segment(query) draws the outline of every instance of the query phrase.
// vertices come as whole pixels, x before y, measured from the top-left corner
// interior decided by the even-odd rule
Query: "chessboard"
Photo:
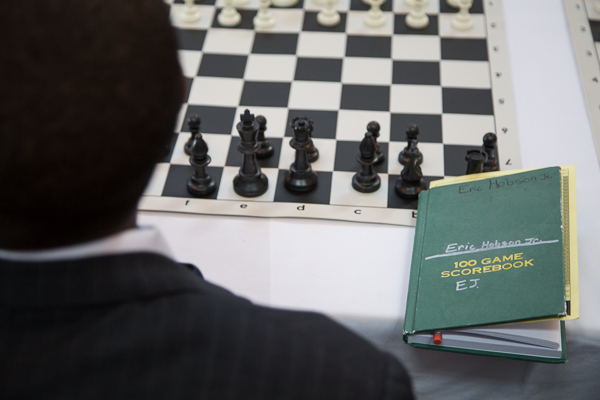
[[[600,159],[600,0],[563,0],[574,50],[578,64],[582,86],[583,87],[595,141],[597,155]]]
[[[481,149],[483,135],[490,131],[498,135],[498,158],[501,170],[521,168],[521,161],[501,0],[475,0],[470,10],[475,25],[469,30],[456,30],[451,23],[458,10],[447,5],[445,0],[429,0],[424,8],[430,24],[421,30],[410,29],[404,21],[411,8],[402,0],[388,1],[381,6],[386,24],[376,28],[367,26],[364,21],[370,6],[361,0],[338,0],[335,6],[341,17],[339,25],[325,28],[317,23],[317,13],[324,7],[310,0],[301,0],[291,8],[270,8],[276,22],[271,29],[254,29],[253,22],[259,3],[255,0],[237,8],[242,17],[241,24],[231,29],[220,26],[217,18],[224,4],[219,0],[196,0],[196,6],[202,17],[196,22],[184,22],[181,18],[185,6],[182,0],[167,0],[180,45],[179,57],[188,87],[186,100],[181,109],[169,152],[157,166],[139,206],[139,210],[262,217],[311,218],[415,226],[417,200],[405,200],[395,193],[394,186],[403,168],[399,161],[399,154],[407,144],[405,132],[408,125],[417,124],[420,129],[418,146],[423,155],[421,167],[426,182],[446,177],[464,175],[466,170],[465,152],[471,149]],[[259,197],[244,198],[234,192],[232,183],[240,168],[242,156],[237,149],[240,139],[235,126],[246,109],[267,119],[266,137],[274,145],[275,155],[258,163],[270,182],[267,192]],[[308,117],[315,123],[312,138],[321,155],[311,166],[318,176],[318,186],[310,192],[294,193],[283,187],[284,175],[294,161],[295,151],[289,144],[292,134],[290,123],[296,117]],[[217,190],[202,199],[189,195],[186,183],[195,171],[183,149],[191,133],[186,121],[195,114],[201,118],[201,134],[208,145],[211,161],[207,168],[217,185]],[[359,193],[352,188],[351,182],[360,165],[357,161],[359,146],[370,121],[377,121],[381,127],[378,142],[385,156],[384,162],[374,167],[381,179],[381,188],[373,193]]]

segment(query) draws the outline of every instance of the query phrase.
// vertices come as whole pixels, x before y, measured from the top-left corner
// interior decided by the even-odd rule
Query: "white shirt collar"
[[[0,259],[15,261],[30,262],[43,262],[69,260],[98,256],[145,252],[156,253],[173,259],[172,254],[167,244],[161,234],[155,229],[151,227],[140,227],[123,231],[113,235],[104,238],[81,244],[45,250],[15,251],[0,250]]]

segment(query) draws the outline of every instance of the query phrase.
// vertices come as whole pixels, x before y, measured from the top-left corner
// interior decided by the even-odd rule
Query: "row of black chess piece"
[[[255,117],[246,109],[236,127],[241,139],[237,149],[242,155],[242,167],[233,182],[234,191],[239,195],[245,197],[258,197],[268,190],[268,179],[260,170],[257,159],[268,158],[274,154],[274,149],[265,136],[267,122],[265,117],[260,115]],[[312,140],[314,125],[312,120],[306,117],[295,117],[290,124],[294,133],[289,145],[296,150],[294,162],[284,176],[284,186],[289,190],[295,192],[307,192],[312,190],[318,185],[318,175],[311,169],[311,163],[318,160],[319,152]],[[412,200],[417,199],[420,192],[427,189],[428,185],[423,179],[421,167],[423,156],[418,147],[419,127],[413,123],[406,128],[407,145],[400,153],[398,159],[404,167],[393,189],[400,197]],[[383,162],[386,158],[377,141],[380,134],[380,124],[373,120],[367,126],[367,131],[360,144],[357,160],[359,166],[358,171],[352,178],[352,186],[357,192],[370,193],[377,191],[381,185],[381,180],[375,170],[374,166]],[[208,195],[216,189],[216,184],[205,169],[211,160],[208,154],[208,148],[200,132],[200,119],[196,114],[187,120],[191,135],[185,146],[185,151],[190,157],[190,163],[194,168],[194,175],[188,180],[187,189],[192,195],[200,197]],[[467,151],[467,174],[499,170],[497,156],[497,139],[495,134],[489,133],[484,136],[483,148]]]
[[[421,191],[427,189],[428,185],[422,180],[423,174],[420,166],[423,161],[423,156],[418,147],[418,143],[419,129],[417,125],[413,124],[407,127],[406,131],[407,145],[402,151],[399,156],[399,161],[404,167],[401,173],[401,177],[396,183],[395,190],[401,197],[409,199],[416,199]],[[497,135],[493,133],[486,133],[483,137],[483,145],[477,149],[471,149],[466,152],[465,159],[467,162],[466,174],[473,174],[486,172],[499,171],[499,166],[497,144]]]
[[[237,149],[242,155],[242,164],[238,173],[233,181],[234,192],[243,197],[257,197],[265,193],[268,189],[268,177],[261,172],[257,160],[273,156],[274,149],[270,142],[265,138],[265,134],[267,121],[265,117],[260,115],[255,117],[246,109],[236,127],[241,138]],[[316,188],[318,181],[318,176],[312,169],[310,163],[318,159],[319,153],[312,140],[313,122],[307,117],[298,117],[293,119],[291,123],[294,133],[290,144],[296,151],[295,160],[284,176],[284,186],[289,190],[297,192],[306,192]],[[187,183],[188,190],[193,196],[203,197],[215,191],[216,185],[213,179],[207,172],[206,168],[211,160],[208,154],[208,147],[200,132],[200,119],[197,115],[193,115],[187,120],[191,135],[184,148],[186,154],[190,155],[190,163],[194,168],[194,173]]]
[[[255,117],[246,109],[236,127],[241,139],[237,149],[243,156],[240,170],[233,182],[234,191],[239,195],[245,197],[257,197],[268,191],[268,178],[261,172],[257,159],[267,158],[273,155],[274,149],[265,136],[266,126],[266,117],[259,115]],[[294,192],[307,192],[312,190],[318,185],[318,176],[310,165],[319,159],[319,152],[312,140],[314,125],[312,119],[305,117],[295,117],[290,124],[294,133],[289,145],[296,150],[294,161],[284,175],[284,188]],[[187,188],[192,195],[202,197],[211,194],[216,188],[215,182],[206,169],[211,160],[208,154],[208,147],[200,132],[200,118],[194,114],[187,121],[191,134],[184,148],[186,154],[190,155],[190,163],[194,168],[194,174],[188,179]],[[381,187],[381,180],[375,171],[374,166],[383,162],[385,157],[377,141],[380,134],[380,124],[373,120],[367,126],[367,131],[360,144],[357,159],[359,169],[352,179],[352,188],[363,193],[373,193]],[[396,191],[401,197],[416,198],[424,185],[419,177],[409,171],[412,165],[420,171],[414,160],[422,161],[422,156],[416,147],[416,135],[412,145],[407,147],[400,156],[402,163],[406,165],[401,177],[396,184]]]

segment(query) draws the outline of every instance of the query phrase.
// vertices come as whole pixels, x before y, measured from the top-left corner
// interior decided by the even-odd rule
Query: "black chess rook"
[[[371,193],[377,191],[381,185],[381,180],[374,169],[374,165],[377,163],[378,159],[376,152],[377,145],[372,133],[371,132],[367,132],[360,145],[357,160],[360,165],[359,171],[352,177],[352,187],[357,191],[364,193]]]
[[[500,170],[499,164],[497,142],[497,135],[494,133],[486,133],[483,138],[483,151],[485,151],[487,155],[487,160],[483,165],[483,172],[491,172]]]
[[[315,146],[312,137],[314,128],[314,124],[312,120],[306,117],[301,117],[304,119],[308,122],[309,145],[309,147],[307,151],[308,159],[309,162],[312,163],[317,161],[319,157],[319,152],[317,148]]]
[[[376,159],[375,165],[381,164],[385,160],[385,156],[378,142],[378,139],[380,135],[380,124],[376,121],[370,121],[367,126],[367,131],[371,133],[376,145],[376,150],[375,150],[377,158]]]
[[[259,125],[259,128],[257,136],[257,140],[258,150],[255,156],[259,159],[263,159],[271,157],[274,153],[274,149],[272,145],[265,137],[265,132],[267,129],[267,121],[265,117],[261,115],[259,115],[255,118]]]
[[[259,124],[247,108],[244,113],[240,117],[241,121],[235,126],[239,133],[241,140],[238,146],[238,151],[243,154],[242,165],[238,174],[233,181],[234,192],[243,197],[257,197],[265,193],[268,188],[268,179],[261,171],[256,158],[256,154],[258,151],[257,139]]]
[[[473,174],[482,173],[484,164],[487,160],[487,156],[486,152],[476,149],[466,151],[465,159],[467,162],[467,166],[466,175]]]
[[[401,197],[405,199],[412,200],[418,199],[419,193],[427,189],[427,184],[423,179],[423,174],[420,166],[418,162],[418,153],[416,148],[409,148],[406,152],[407,161],[401,173],[400,178],[396,181],[395,188],[395,192]]]
[[[419,127],[415,124],[410,124],[406,129],[407,146],[403,149],[399,155],[399,161],[402,165],[406,165],[409,160],[408,153],[409,149],[415,149],[417,158],[417,163],[420,165],[423,161],[423,156],[418,147],[418,137],[420,132]]]
[[[187,121],[188,126],[191,134],[188,140],[184,146],[184,151],[186,155],[191,155],[191,148],[196,135],[200,132],[201,120],[198,115],[194,114],[189,117]]]
[[[306,192],[316,188],[318,181],[318,176],[312,169],[308,157],[308,151],[310,147],[310,121],[306,118],[294,118],[291,124],[293,131],[293,137],[290,142],[290,146],[296,150],[295,159],[289,170],[285,172],[284,179],[284,187],[291,191],[302,192]]]
[[[194,167],[194,174],[187,180],[187,188],[189,193],[197,197],[203,197],[215,191],[216,187],[215,181],[213,179],[207,172],[206,166],[212,161],[208,153],[208,147],[201,134],[202,133],[197,133],[190,149],[191,154],[189,160],[190,164]]]

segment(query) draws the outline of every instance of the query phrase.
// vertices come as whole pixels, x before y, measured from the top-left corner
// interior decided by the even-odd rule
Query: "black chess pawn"
[[[208,153],[208,147],[200,132],[195,137],[190,150],[191,154],[189,160],[190,164],[194,167],[194,174],[188,179],[187,184],[188,192],[197,197],[203,197],[215,191],[216,185],[212,177],[207,172],[206,167],[212,161]]]
[[[309,191],[315,188],[318,182],[318,176],[312,169],[308,157],[308,150],[310,147],[310,121],[306,118],[294,118],[292,125],[293,131],[293,137],[290,142],[290,146],[296,150],[295,159],[289,170],[285,172],[284,179],[284,187],[292,191],[303,192]]]
[[[410,147],[406,152],[407,161],[401,173],[400,178],[396,181],[395,190],[400,197],[411,200],[417,199],[420,192],[427,189],[427,184],[423,179],[423,174],[420,166],[418,162],[418,149]]]
[[[242,165],[238,174],[233,181],[234,192],[243,197],[256,197],[265,193],[268,188],[268,179],[261,171],[256,158],[256,152],[258,151],[257,140],[259,125],[252,114],[246,109],[244,113],[240,116],[241,120],[236,127],[242,140],[238,145],[238,151],[243,154]]]
[[[385,156],[378,142],[378,138],[380,135],[380,124],[375,121],[371,121],[367,126],[367,131],[371,133],[375,142],[376,146],[376,153],[377,159],[375,165],[381,164],[385,160]]]
[[[267,121],[265,117],[261,115],[259,115],[255,118],[259,125],[259,131],[258,129],[257,139],[258,151],[255,156],[260,159],[268,158],[274,154],[274,149],[272,145],[265,137],[265,132],[267,129]]]
[[[418,137],[420,132],[419,127],[415,124],[411,124],[406,128],[407,146],[403,149],[399,155],[399,161],[402,165],[406,165],[409,159],[407,153],[410,148],[414,148],[416,152],[417,158],[417,163],[420,165],[423,161],[423,156],[418,147]]]
[[[472,174],[482,173],[484,164],[487,160],[487,155],[484,151],[476,149],[468,150],[465,156],[467,163],[467,168],[466,173],[467,175]]]
[[[188,118],[187,123],[191,133],[190,137],[184,146],[184,150],[185,154],[190,155],[191,153],[191,148],[196,135],[200,132],[201,120],[198,115],[194,114]]]
[[[309,144],[307,151],[308,159],[310,163],[317,161],[319,157],[319,152],[317,148],[316,148],[312,139],[313,129],[314,131],[314,125],[313,121],[309,118],[304,116],[305,117],[294,117],[290,123],[293,130],[294,125],[297,121],[301,119],[305,120],[308,124]]]
[[[483,138],[483,151],[485,151],[488,157],[486,161],[483,166],[483,172],[500,171],[498,156],[497,143],[497,135],[493,133],[486,133]]]
[[[356,190],[363,193],[371,193],[377,191],[381,185],[381,180],[372,166],[377,163],[376,142],[371,132],[367,132],[360,145],[357,160],[360,165],[360,170],[352,177],[352,187]]]

